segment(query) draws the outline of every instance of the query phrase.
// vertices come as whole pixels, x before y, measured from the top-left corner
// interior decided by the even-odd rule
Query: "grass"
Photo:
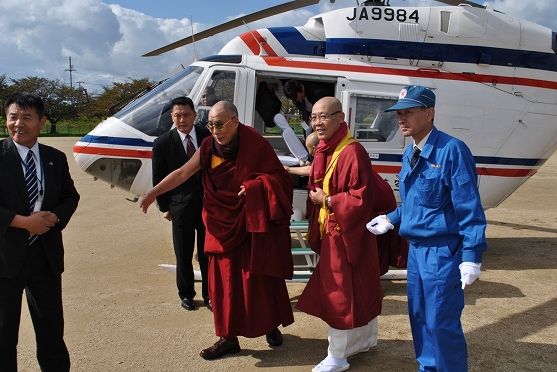
[[[70,121],[64,121],[56,124],[56,132],[51,134],[51,125],[48,121],[44,128],[41,132],[40,136],[44,137],[79,136],[83,136],[90,132],[101,120],[99,119],[83,119],[85,120]],[[8,137],[8,131],[4,121],[0,122],[0,137]]]

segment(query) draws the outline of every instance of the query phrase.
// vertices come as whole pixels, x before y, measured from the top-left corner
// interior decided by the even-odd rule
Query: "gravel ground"
[[[259,371],[308,371],[326,355],[328,327],[320,320],[295,310],[295,323],[282,330],[285,341],[283,346],[271,350],[263,337],[255,339],[240,338],[242,352],[213,361],[204,361],[197,353],[216,341],[212,324],[212,314],[204,307],[200,296],[196,299],[199,309],[188,313],[181,308],[173,275],[158,267],[159,263],[174,263],[169,223],[152,207],[146,215],[140,212],[138,203],[134,204],[124,199],[132,195],[94,180],[79,169],[73,160],[72,147],[78,138],[45,138],[40,141],[66,151],[74,180],[82,198],[78,210],[64,233],[66,252],[66,270],[63,276],[63,287],[66,325],[65,338],[71,355],[73,371]],[[557,183],[557,156],[553,156],[539,171],[500,206],[486,212],[489,224],[487,231],[489,249],[484,256],[483,273],[479,281],[466,288],[466,305],[462,319],[469,346],[470,371],[557,371],[557,294],[554,283],[557,273],[557,200],[552,194]],[[384,292],[383,313],[379,319],[379,343],[370,352],[350,357],[350,371],[416,371],[406,306],[406,281],[382,281]],[[18,361],[21,371],[39,371],[35,356],[34,331],[25,305],[21,324]],[[304,287],[304,283],[289,283],[288,287],[293,307]]]

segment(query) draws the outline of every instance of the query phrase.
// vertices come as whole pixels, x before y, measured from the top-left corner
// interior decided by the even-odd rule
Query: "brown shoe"
[[[234,341],[230,341],[223,337],[221,337],[213,346],[203,350],[200,352],[200,356],[207,360],[216,359],[226,354],[232,354],[237,353],[241,351],[239,344],[237,336]]]
[[[276,328],[266,335],[266,339],[270,347],[271,346],[281,346],[283,343],[283,338],[282,334],[278,328]]]

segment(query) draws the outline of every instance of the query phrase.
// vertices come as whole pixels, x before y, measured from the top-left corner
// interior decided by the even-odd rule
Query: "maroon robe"
[[[398,268],[406,268],[409,245],[406,239],[398,235],[398,226],[384,234],[376,236],[377,247],[378,251],[380,270],[380,275],[387,273],[390,265]],[[374,199],[374,209],[373,218],[383,214],[386,214],[396,209],[397,205],[395,196],[391,187],[377,172],[373,171]]]
[[[203,217],[206,228],[205,253],[208,257],[208,273],[209,295],[212,303],[216,336],[231,338],[235,336],[257,337],[268,333],[281,324],[286,326],[294,322],[292,309],[285,281],[292,278],[293,270],[289,224],[292,208],[293,187],[291,177],[284,169],[270,144],[252,128],[240,124],[238,130],[239,147],[237,157],[228,160],[211,169],[211,142],[215,140],[211,136],[202,142],[200,153],[203,172],[204,200]],[[242,197],[237,196],[241,185],[245,186],[246,192]]]
[[[346,146],[339,156],[338,161],[330,180],[329,190],[333,213],[329,217],[326,231],[319,238],[319,225],[317,221],[320,207],[312,204],[310,214],[310,226],[308,240],[312,249],[320,255],[319,261],[302,294],[296,307],[300,310],[320,318],[330,326],[337,329],[352,329],[366,325],[381,313],[382,299],[377,250],[375,236],[366,229],[366,223],[373,218],[374,187],[369,155],[360,143],[356,142]],[[333,156],[327,156],[327,165]]]

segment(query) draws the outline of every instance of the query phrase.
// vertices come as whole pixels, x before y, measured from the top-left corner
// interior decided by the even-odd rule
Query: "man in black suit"
[[[205,228],[201,217],[203,193],[200,174],[189,179],[174,189],[157,197],[157,201],[164,218],[172,222],[173,243],[176,257],[176,280],[182,307],[187,310],[195,310],[195,305],[193,300],[196,294],[194,287],[194,276],[192,260],[197,230],[197,253],[202,279],[202,297],[208,308],[212,310],[207,284],[207,258],[204,252]],[[153,185],[157,184],[169,174],[187,162],[206,137],[210,136],[209,130],[204,127],[193,124],[197,116],[192,100],[187,97],[177,97],[171,103],[171,115],[175,128],[157,138],[154,142],[152,159]],[[188,156],[188,141],[192,152]]]
[[[334,84],[321,82],[289,80],[285,84],[283,89],[285,96],[293,102],[299,110],[303,121],[305,122],[304,128],[306,132],[306,138],[312,131],[311,123],[309,117],[311,114],[313,105],[322,98],[330,96],[334,96]]]
[[[23,290],[25,289],[27,301],[36,336],[38,362],[42,371],[70,371],[69,354],[63,338],[64,325],[61,287],[61,275],[64,269],[64,250],[62,238],[62,231],[75,211],[80,197],[71,178],[65,154],[58,150],[38,143],[37,139],[46,122],[43,100],[35,94],[18,93],[5,100],[5,109],[9,138],[1,141],[0,175],[0,370],[4,372],[17,371],[17,348]]]

